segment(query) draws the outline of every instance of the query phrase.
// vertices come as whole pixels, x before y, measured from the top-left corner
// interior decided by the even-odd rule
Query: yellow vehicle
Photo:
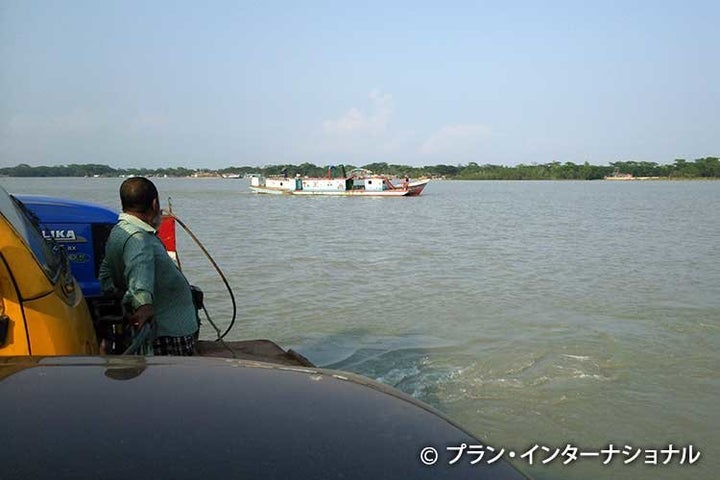
[[[0,356],[21,355],[62,355],[99,354],[98,342],[90,313],[78,284],[71,272],[65,251],[46,240],[29,213],[23,206],[0,187]]]

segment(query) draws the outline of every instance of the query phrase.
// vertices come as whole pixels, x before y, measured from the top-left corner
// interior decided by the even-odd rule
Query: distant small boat
[[[362,169],[354,169],[346,176],[344,167],[339,166],[343,174],[335,179],[332,175],[333,166],[328,169],[328,175],[324,177],[300,177],[290,178],[286,175],[267,177],[260,176],[251,178],[250,189],[256,193],[273,194],[302,195],[360,196],[387,197],[419,196],[430,180],[426,179],[412,182],[406,177],[401,184],[397,185],[390,181],[386,176],[375,174],[368,170]]]

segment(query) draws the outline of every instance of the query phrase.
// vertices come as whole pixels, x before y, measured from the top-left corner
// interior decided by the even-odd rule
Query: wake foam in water
[[[473,400],[492,400],[507,399],[517,395],[519,390],[533,398],[551,401],[563,401],[563,391],[582,386],[576,382],[604,382],[613,379],[612,370],[603,360],[579,353],[544,352],[540,351],[520,352],[510,348],[499,351],[475,352],[471,345],[451,345],[429,337],[412,336],[399,338],[364,336],[359,342],[357,338],[346,338],[347,342],[334,342],[333,355],[325,355],[330,361],[323,363],[323,367],[354,372],[382,382],[422,400],[435,405]]]
[[[456,376],[459,372],[442,364],[438,364],[436,359],[448,357],[457,346],[432,337],[411,335],[402,337],[360,336],[349,335],[320,339],[310,344],[304,344],[301,350],[308,358],[312,358],[323,368],[348,371],[368,377],[389,385],[426,402],[437,405],[439,400],[436,395],[439,386],[446,383]]]

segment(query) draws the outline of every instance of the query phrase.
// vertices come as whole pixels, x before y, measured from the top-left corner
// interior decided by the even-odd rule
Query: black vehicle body
[[[470,465],[467,457],[450,466],[446,446],[483,444],[430,407],[385,385],[351,374],[319,369],[281,366],[242,360],[202,358],[109,356],[105,357],[13,357],[0,360],[0,408],[4,413],[3,429],[6,440],[0,454],[0,477],[20,479],[262,479],[472,479],[517,480],[527,478],[504,460]],[[439,453],[438,463],[429,467],[420,461],[420,451],[427,446],[435,446]]]

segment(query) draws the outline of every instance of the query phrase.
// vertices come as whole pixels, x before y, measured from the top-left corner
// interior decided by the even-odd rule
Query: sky
[[[600,165],[630,160],[662,163],[720,155],[720,2],[714,1],[391,1],[267,1],[0,0],[0,166],[93,163],[121,168],[158,167],[217,168],[312,163],[319,165],[384,162],[407,165],[528,164],[557,161]]]

